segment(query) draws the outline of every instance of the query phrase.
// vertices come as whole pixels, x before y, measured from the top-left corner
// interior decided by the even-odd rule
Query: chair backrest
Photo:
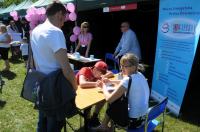
[[[158,104],[150,108],[149,109],[148,113],[147,122],[156,118],[161,114],[164,113],[167,105],[168,99],[168,97],[165,98],[165,99]]]
[[[114,58],[112,53],[106,53],[105,56],[105,60],[109,59],[110,60],[116,63],[118,63],[118,60]]]
[[[112,61],[114,65],[114,68],[116,71],[118,66],[119,68],[119,64],[118,59],[116,59],[114,58],[112,53],[106,53],[105,56],[105,61],[106,63],[108,59],[109,60]],[[108,64],[108,66],[109,66],[109,65]]]

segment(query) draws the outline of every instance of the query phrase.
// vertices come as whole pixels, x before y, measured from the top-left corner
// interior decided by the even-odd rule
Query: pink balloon
[[[38,14],[34,14],[30,16],[31,18],[31,22],[36,23],[40,20],[40,15]]]
[[[46,13],[46,9],[43,7],[39,8],[36,10],[36,13],[40,15],[41,14],[45,14]]]
[[[18,21],[18,16],[14,16],[13,19],[16,21]]]
[[[46,20],[46,16],[47,15],[43,14],[41,15],[40,16],[40,21],[44,22]]]
[[[17,11],[13,11],[13,15],[16,16],[18,15]]]
[[[30,16],[28,14],[25,16],[26,20],[30,22]]]
[[[43,6],[42,8],[40,8],[42,14],[46,14],[46,10]]]
[[[35,14],[37,11],[38,10],[34,7],[29,8],[26,12],[26,13],[30,15],[31,14]]]
[[[41,10],[39,9],[37,9],[36,14],[42,14]]]
[[[73,32],[75,35],[79,35],[80,33],[80,27],[76,26],[73,28]]]
[[[78,37],[74,34],[70,36],[70,40],[71,42],[75,42],[76,41]]]
[[[43,23],[46,19],[46,14],[45,16],[46,11],[47,10],[43,7],[36,9],[38,8],[32,7],[30,8],[26,11],[27,15],[25,16],[26,20],[30,22],[30,28],[33,29],[39,24]]]
[[[68,3],[67,6],[68,11],[72,13],[73,12],[75,11],[75,5],[72,3]]]
[[[13,16],[13,12],[10,12],[10,16]]]
[[[69,14],[69,19],[72,21],[76,21],[77,17],[76,13],[73,12]]]
[[[18,14],[16,11],[12,11],[11,13],[10,11],[10,16],[14,17],[13,18],[19,15]]]

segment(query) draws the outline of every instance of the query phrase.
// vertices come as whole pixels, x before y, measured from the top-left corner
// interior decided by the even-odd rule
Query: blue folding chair
[[[144,124],[144,126],[143,124],[140,128],[132,129],[128,129],[127,132],[152,132],[156,127],[157,126],[162,123],[162,132],[164,131],[164,127],[165,115],[166,108],[168,100],[168,97],[166,97],[163,101],[156,105],[148,109],[148,112],[146,116],[146,120]],[[161,115],[161,113],[163,117],[162,122],[157,120],[156,118]]]
[[[113,57],[113,54],[109,53],[106,53],[105,56],[105,61],[108,65],[108,69],[112,71],[114,74],[119,73],[119,69],[118,71],[119,65],[118,60]],[[112,62],[112,65],[109,65],[108,61]]]

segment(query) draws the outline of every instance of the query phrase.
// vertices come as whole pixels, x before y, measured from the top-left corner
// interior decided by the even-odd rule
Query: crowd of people
[[[26,62],[28,58],[23,56],[27,56],[28,54],[28,46],[23,46],[27,44],[28,44],[29,40],[29,31],[30,29],[28,23],[25,19],[26,18],[22,18],[22,19],[16,22],[14,20],[10,20],[8,25],[6,25],[2,23],[0,23],[0,57],[4,60],[5,64],[5,68],[0,70],[2,70],[9,71],[10,67],[9,60],[9,50],[10,48],[13,54],[14,55],[23,53],[22,54],[23,58],[26,65]],[[14,45],[17,43],[21,43],[21,47],[20,49],[20,45],[18,45],[18,49],[14,47]],[[19,50],[21,49],[21,53]],[[13,44],[13,47],[12,45]]]
[[[102,88],[103,93],[105,97],[105,102],[103,102],[96,104],[95,109],[91,117],[87,117],[91,124],[92,130],[97,131],[111,131],[114,125],[108,126],[110,120],[109,105],[105,114],[104,120],[100,123],[98,116],[101,109],[106,103],[110,104],[127,92],[129,77],[132,79],[128,101],[129,107],[128,109],[129,113],[129,128],[135,128],[140,126],[144,122],[148,107],[149,93],[149,87],[146,79],[140,71],[139,64],[141,57],[140,47],[136,35],[133,30],[130,29],[130,22],[122,22],[121,26],[122,36],[118,45],[113,55],[116,59],[119,59],[120,69],[123,75],[123,80],[113,80],[109,79],[115,74],[108,70],[107,64],[103,61],[99,61],[92,67],[84,67],[79,70],[79,72],[75,75],[71,67],[68,58],[65,37],[61,28],[64,24],[65,20],[65,16],[67,12],[63,4],[55,2],[46,7],[46,14],[47,18],[45,22],[37,26],[32,32],[30,39],[30,46],[33,53],[34,63],[36,70],[46,74],[48,74],[62,68],[62,72],[65,77],[72,85],[75,91],[79,87],[84,88],[89,88],[98,87]],[[10,21],[10,25],[6,26],[1,23],[0,30],[0,53],[1,57],[5,62],[5,70],[9,70],[8,51],[10,46],[9,44],[12,40],[12,32],[19,33],[22,28],[22,41],[21,48],[23,57],[25,61],[25,65],[27,65],[29,36],[26,31],[29,30],[24,19],[22,22],[25,26],[19,29],[16,25],[14,21]],[[81,32],[78,38],[78,44],[74,52],[79,52],[83,56],[88,57],[89,55],[91,44],[93,37],[89,30],[89,23],[84,21],[81,25]],[[60,132],[62,128],[61,121],[53,117],[46,116],[42,110],[39,110],[37,132]],[[113,83],[115,88],[114,92],[109,92],[103,87],[107,83]]]

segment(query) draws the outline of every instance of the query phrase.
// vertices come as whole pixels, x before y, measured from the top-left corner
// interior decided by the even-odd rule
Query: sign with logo
[[[159,15],[158,33],[157,40],[156,55],[154,69],[152,87],[152,91],[151,96],[157,100],[161,101],[164,97],[168,97],[169,101],[167,107],[173,112],[177,115],[179,114],[182,102],[185,92],[190,74],[195,54],[198,42],[200,31],[200,4],[199,0],[160,0]]]
[[[137,9],[137,3],[132,3],[134,4],[129,4],[117,6],[105,7],[103,8],[103,12],[113,12],[125,10],[132,10]]]

